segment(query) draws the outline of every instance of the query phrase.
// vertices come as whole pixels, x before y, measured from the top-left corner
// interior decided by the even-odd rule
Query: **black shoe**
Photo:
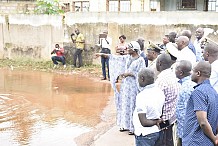
[[[121,132],[128,131],[128,129],[120,128],[119,131]]]
[[[101,80],[106,80],[106,78],[102,78]]]

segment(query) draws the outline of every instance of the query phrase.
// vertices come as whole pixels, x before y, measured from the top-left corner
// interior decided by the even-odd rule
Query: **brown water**
[[[76,145],[73,139],[83,133],[91,131],[93,127],[101,121],[101,114],[109,99],[109,96],[112,95],[111,87],[109,83],[96,82],[88,78],[77,75],[68,75],[53,73],[49,73],[33,71],[2,70],[0,71],[0,146],[18,146],[23,145],[40,146],[72,146]]]

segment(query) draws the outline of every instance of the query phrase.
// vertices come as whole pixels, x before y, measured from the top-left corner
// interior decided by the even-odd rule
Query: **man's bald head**
[[[154,83],[154,71],[148,68],[144,68],[141,70],[140,71],[138,75],[138,80],[139,84],[141,87],[145,87],[146,86]]]
[[[211,42],[209,44],[208,42],[205,46],[205,49],[204,50],[208,52],[211,56],[218,56],[218,44]]]
[[[213,42],[210,42],[206,44],[203,51],[203,56],[206,61],[209,61],[209,63],[213,63],[214,61],[218,59],[218,44],[217,44]]]
[[[189,42],[189,38],[186,36],[180,36],[176,39],[176,43],[178,46],[178,50],[181,50],[187,46],[188,46]]]
[[[197,39],[198,40],[199,40],[203,37],[204,33],[204,28],[200,27],[198,28],[197,29],[195,35]]]
[[[210,78],[211,72],[211,66],[209,62],[204,61],[200,61],[194,68],[191,76],[192,81],[198,84],[204,81],[205,80]]]
[[[164,53],[162,54],[159,56],[158,56],[156,64],[157,71],[161,71],[160,72],[171,67],[172,63],[172,62],[171,58],[169,54]]]
[[[209,62],[204,61],[200,61],[194,68],[193,71],[198,72],[199,71],[201,76],[208,78],[210,77],[211,73],[211,66]]]
[[[192,34],[190,30],[183,30],[181,33],[182,36],[187,36],[189,39],[190,41]]]
[[[191,74],[192,66],[191,62],[187,60],[183,60],[179,61],[176,67],[176,72],[175,70],[176,76],[177,78],[181,79],[185,77],[190,75]]]

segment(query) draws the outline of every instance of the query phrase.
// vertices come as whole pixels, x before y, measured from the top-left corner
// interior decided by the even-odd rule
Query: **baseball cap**
[[[137,50],[139,51],[140,50],[140,46],[138,42],[134,41],[132,41],[128,44],[128,48],[134,50],[134,51]]]

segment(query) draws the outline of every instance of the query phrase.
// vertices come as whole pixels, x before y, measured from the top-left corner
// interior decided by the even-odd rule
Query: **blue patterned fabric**
[[[110,55],[109,61],[110,71],[109,69],[110,73],[109,72],[110,76],[110,79],[111,85],[114,91],[115,103],[116,107],[117,115],[116,114],[117,125],[120,125],[121,111],[121,106],[122,102],[121,101],[121,97],[119,92],[116,87],[116,83],[117,77],[121,74],[125,72],[125,69],[126,61],[128,57],[128,55]]]
[[[182,145],[185,146],[214,146],[213,142],[205,135],[198,122],[196,114],[196,111],[203,111],[207,112],[207,119],[211,127],[214,134],[216,134],[216,130],[218,123],[218,95],[211,85],[210,84],[209,80],[205,80],[200,84],[197,85],[191,95],[190,99],[189,99],[187,104],[185,120],[184,125],[184,132],[182,140]]]
[[[195,89],[193,87],[197,84],[192,81],[191,80],[190,76],[186,76],[188,77],[185,77],[179,80],[179,83],[181,83],[181,88],[180,90],[178,99],[176,109],[177,125],[177,134],[179,138],[182,138],[183,132],[183,128],[186,112],[186,106],[189,99],[193,90]]]

